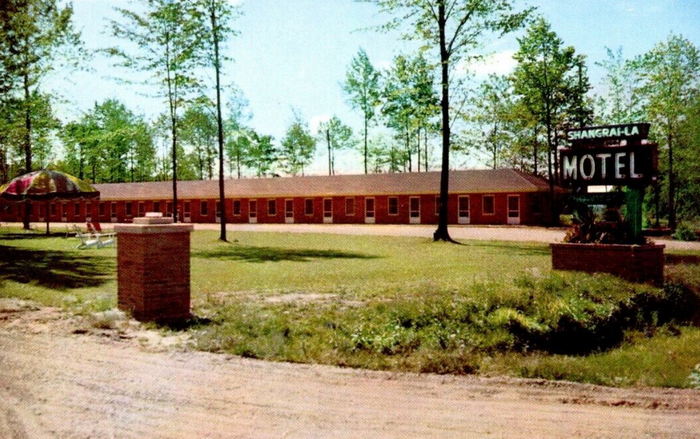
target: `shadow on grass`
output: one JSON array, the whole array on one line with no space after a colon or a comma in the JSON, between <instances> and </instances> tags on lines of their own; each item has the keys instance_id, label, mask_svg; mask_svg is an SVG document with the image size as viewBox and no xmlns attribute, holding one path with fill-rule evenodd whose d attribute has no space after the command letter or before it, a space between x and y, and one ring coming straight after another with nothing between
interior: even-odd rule
<instances>
[{"instance_id":1,"label":"shadow on grass","mask_svg":"<svg viewBox=\"0 0 700 439\"><path fill-rule=\"evenodd\" d=\"M0 240L5 240L9 241L16 240L41 239L62 237L61 238L66 237L66 232L52 232L48 235L43 232L40 233L31 231L33 232L19 233L0 233Z\"/></svg>"},{"instance_id":2,"label":"shadow on grass","mask_svg":"<svg viewBox=\"0 0 700 439\"><path fill-rule=\"evenodd\" d=\"M202 328L211 324L212 320L208 318L191 315L189 319L169 320L157 320L153 323L156 328L169 330L177 332L183 332L192 329L197 329Z\"/></svg>"},{"instance_id":3,"label":"shadow on grass","mask_svg":"<svg viewBox=\"0 0 700 439\"><path fill-rule=\"evenodd\" d=\"M292 249L288 248L263 246L264 247L232 245L229 247L206 251L201 251L192 253L193 257L218 259L225 260L251 262L278 262L283 261L304 262L308 262L314 259L374 259L379 257L377 256L360 253L349 252L334 250L304 249Z\"/></svg>"},{"instance_id":4,"label":"shadow on grass","mask_svg":"<svg viewBox=\"0 0 700 439\"><path fill-rule=\"evenodd\" d=\"M26 249L10 246L0 245L0 285L5 281L11 281L28 284L33 284L62 291L67 289L98 286L108 281L105 276L115 271L114 258L90 255L84 256L68 252L49 250Z\"/></svg>"},{"instance_id":5,"label":"shadow on grass","mask_svg":"<svg viewBox=\"0 0 700 439\"><path fill-rule=\"evenodd\" d=\"M539 245L522 245L515 243L497 243L485 241L470 241L463 244L474 247L488 248L499 251L505 251L508 255L529 256L537 256L550 255L551 253L550 249L547 244Z\"/></svg>"}]
</instances>

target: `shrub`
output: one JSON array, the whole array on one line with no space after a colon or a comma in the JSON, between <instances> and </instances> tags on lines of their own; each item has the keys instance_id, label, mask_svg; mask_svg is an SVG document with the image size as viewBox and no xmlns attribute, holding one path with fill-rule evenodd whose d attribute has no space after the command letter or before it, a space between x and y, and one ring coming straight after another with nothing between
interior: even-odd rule
<instances>
[{"instance_id":1,"label":"shrub","mask_svg":"<svg viewBox=\"0 0 700 439\"><path fill-rule=\"evenodd\" d=\"M674 240L689 241L694 241L697 239L697 235L695 231L685 223L678 224L678 226L672 236Z\"/></svg>"}]
</instances>

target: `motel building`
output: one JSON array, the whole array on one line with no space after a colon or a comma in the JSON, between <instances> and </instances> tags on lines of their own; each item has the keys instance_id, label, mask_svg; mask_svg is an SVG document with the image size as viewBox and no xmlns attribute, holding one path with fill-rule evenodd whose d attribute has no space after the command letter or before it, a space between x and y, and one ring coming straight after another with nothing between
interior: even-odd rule
<instances>
[{"instance_id":1,"label":"motel building","mask_svg":"<svg viewBox=\"0 0 700 439\"><path fill-rule=\"evenodd\" d=\"M228 223L324 223L357 224L437 224L440 172L412 173L231 179L225 181L225 209ZM545 179L512 169L491 170L459 170L450 172L448 218L449 224L513 224L542 225L548 218L549 203L548 194L549 186ZM76 222L127 223L147 212L161 212L167 216L172 215L172 181L157 182L102 184L93 185L101 192L100 200L76 200L32 203L31 222L50 222ZM177 182L179 221L197 223L214 223L220 221L218 180ZM0 221L22 221L23 203L0 201ZM556 187L558 195L566 190Z\"/></svg>"}]
</instances>

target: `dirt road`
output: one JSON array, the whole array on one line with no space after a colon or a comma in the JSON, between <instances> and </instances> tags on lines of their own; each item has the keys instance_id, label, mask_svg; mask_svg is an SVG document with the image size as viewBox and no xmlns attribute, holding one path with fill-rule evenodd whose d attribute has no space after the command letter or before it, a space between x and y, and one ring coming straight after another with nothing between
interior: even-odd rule
<instances>
[{"instance_id":1,"label":"dirt road","mask_svg":"<svg viewBox=\"0 0 700 439\"><path fill-rule=\"evenodd\" d=\"M159 438L360 438L549 437L585 438L596 437L634 438L695 437L700 429L700 391L659 389L615 389L586 385L515 379L381 373L322 366L276 363L191 351L132 323L127 329L96 329L82 320L49 308L37 308L25 302L0 298L0 438Z\"/></svg>"}]
</instances>

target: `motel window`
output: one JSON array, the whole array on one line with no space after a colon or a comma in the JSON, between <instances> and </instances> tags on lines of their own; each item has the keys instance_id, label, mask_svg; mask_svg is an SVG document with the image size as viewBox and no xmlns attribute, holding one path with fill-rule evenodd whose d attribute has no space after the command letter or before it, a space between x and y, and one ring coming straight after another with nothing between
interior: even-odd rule
<instances>
[{"instance_id":1,"label":"motel window","mask_svg":"<svg viewBox=\"0 0 700 439\"><path fill-rule=\"evenodd\" d=\"M355 199L353 198L346 198L345 201L345 214L348 216L353 216L355 213Z\"/></svg>"},{"instance_id":2,"label":"motel window","mask_svg":"<svg viewBox=\"0 0 700 439\"><path fill-rule=\"evenodd\" d=\"M270 199L268 200L267 201L267 206L268 216L274 216L277 214L276 209L276 200L274 199Z\"/></svg>"},{"instance_id":3,"label":"motel window","mask_svg":"<svg viewBox=\"0 0 700 439\"><path fill-rule=\"evenodd\" d=\"M127 217L131 217L133 215L132 208L132 203L130 202L126 202L125 205L125 213Z\"/></svg>"},{"instance_id":4,"label":"motel window","mask_svg":"<svg viewBox=\"0 0 700 439\"><path fill-rule=\"evenodd\" d=\"M495 196L493 195L484 195L482 198L482 211L483 215L494 215L495 213Z\"/></svg>"},{"instance_id":5,"label":"motel window","mask_svg":"<svg viewBox=\"0 0 700 439\"><path fill-rule=\"evenodd\" d=\"M253 218L257 217L257 200L250 200L249 203L249 217L251 218Z\"/></svg>"},{"instance_id":6,"label":"motel window","mask_svg":"<svg viewBox=\"0 0 700 439\"><path fill-rule=\"evenodd\" d=\"M100 202L99 205L99 215L100 217L104 217L106 214L105 202Z\"/></svg>"},{"instance_id":7,"label":"motel window","mask_svg":"<svg viewBox=\"0 0 700 439\"><path fill-rule=\"evenodd\" d=\"M156 212L160 212L160 202L156 201L153 204L153 211Z\"/></svg>"},{"instance_id":8,"label":"motel window","mask_svg":"<svg viewBox=\"0 0 700 439\"><path fill-rule=\"evenodd\" d=\"M50 214L51 216L55 216L56 214L56 205L55 203L51 203L50 206Z\"/></svg>"},{"instance_id":9,"label":"motel window","mask_svg":"<svg viewBox=\"0 0 700 439\"><path fill-rule=\"evenodd\" d=\"M200 201L200 215L203 216L207 216L208 214L208 201L204 200Z\"/></svg>"},{"instance_id":10,"label":"motel window","mask_svg":"<svg viewBox=\"0 0 700 439\"><path fill-rule=\"evenodd\" d=\"M233 215L238 216L242 215L241 214L241 201L239 200L233 200Z\"/></svg>"},{"instance_id":11,"label":"motel window","mask_svg":"<svg viewBox=\"0 0 700 439\"><path fill-rule=\"evenodd\" d=\"M389 197L388 200L388 214L391 215L398 215L399 208L398 207L398 198L396 197Z\"/></svg>"},{"instance_id":12,"label":"motel window","mask_svg":"<svg viewBox=\"0 0 700 439\"><path fill-rule=\"evenodd\" d=\"M139 202L141 203L138 203L138 213L139 217L143 217L145 214L145 205L143 202Z\"/></svg>"},{"instance_id":13,"label":"motel window","mask_svg":"<svg viewBox=\"0 0 700 439\"><path fill-rule=\"evenodd\" d=\"M305 215L313 215L314 212L313 199L305 199Z\"/></svg>"}]
</instances>

